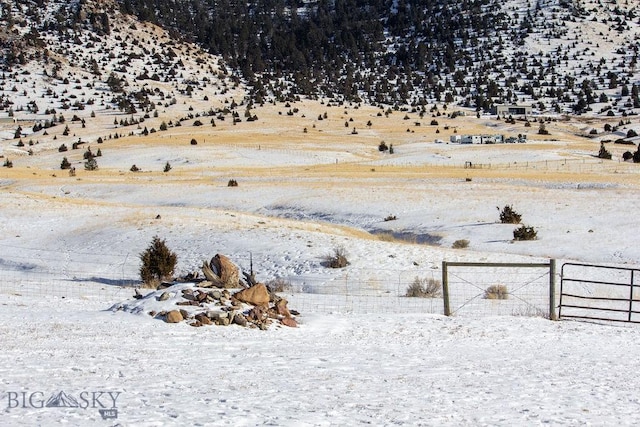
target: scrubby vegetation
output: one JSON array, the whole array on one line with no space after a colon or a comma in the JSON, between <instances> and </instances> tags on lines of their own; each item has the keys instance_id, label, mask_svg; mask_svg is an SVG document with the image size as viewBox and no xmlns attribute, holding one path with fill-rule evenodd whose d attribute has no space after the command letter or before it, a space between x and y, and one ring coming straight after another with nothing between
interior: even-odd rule
<instances>
[{"instance_id":1,"label":"scrubby vegetation","mask_svg":"<svg viewBox=\"0 0 640 427\"><path fill-rule=\"evenodd\" d=\"M598 153L597 157L603 159L612 159L612 155L606 148L604 144L605 143L601 143L599 152Z\"/></svg>"},{"instance_id":2,"label":"scrubby vegetation","mask_svg":"<svg viewBox=\"0 0 640 427\"><path fill-rule=\"evenodd\" d=\"M537 239L537 231L532 227L523 225L513 231L514 240L519 241L524 241L533 240Z\"/></svg>"},{"instance_id":3,"label":"scrubby vegetation","mask_svg":"<svg viewBox=\"0 0 640 427\"><path fill-rule=\"evenodd\" d=\"M499 216L500 218L500 222L504 224L517 224L521 222L521 215L515 211L511 205L505 205L501 211L499 207L496 208L501 212Z\"/></svg>"},{"instance_id":4,"label":"scrubby vegetation","mask_svg":"<svg viewBox=\"0 0 640 427\"><path fill-rule=\"evenodd\" d=\"M469 240L463 239L459 239L461 240L457 240L452 244L452 248L457 249L464 249L468 247L470 243Z\"/></svg>"},{"instance_id":5,"label":"scrubby vegetation","mask_svg":"<svg viewBox=\"0 0 640 427\"><path fill-rule=\"evenodd\" d=\"M334 249L332 253L328 254L324 257L324 261L326 265L331 268L342 268L346 267L349 263L347 258L347 254L346 250L343 246L339 246Z\"/></svg>"},{"instance_id":6,"label":"scrubby vegetation","mask_svg":"<svg viewBox=\"0 0 640 427\"><path fill-rule=\"evenodd\" d=\"M63 157L63 158L60 165L60 169L64 170L69 169L71 168L71 164L68 160L67 157Z\"/></svg>"},{"instance_id":7,"label":"scrubby vegetation","mask_svg":"<svg viewBox=\"0 0 640 427\"><path fill-rule=\"evenodd\" d=\"M442 287L440 281L432 278L425 278L415 277L414 281L410 284L406 291L405 296L409 297L424 298L436 298L442 296Z\"/></svg>"},{"instance_id":8,"label":"scrubby vegetation","mask_svg":"<svg viewBox=\"0 0 640 427\"><path fill-rule=\"evenodd\" d=\"M177 261L177 255L168 248L164 240L159 238L158 236L154 236L152 241L148 248L139 255L142 264L139 271L141 280L145 286L152 287L156 287L161 281L171 280L174 272Z\"/></svg>"}]
</instances>

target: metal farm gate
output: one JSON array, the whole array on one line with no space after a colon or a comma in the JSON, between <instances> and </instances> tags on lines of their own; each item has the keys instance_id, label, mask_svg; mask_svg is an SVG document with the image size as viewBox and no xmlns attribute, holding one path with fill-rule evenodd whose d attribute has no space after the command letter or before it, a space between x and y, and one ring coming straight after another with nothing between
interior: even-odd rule
<instances>
[{"instance_id":1,"label":"metal farm gate","mask_svg":"<svg viewBox=\"0 0 640 427\"><path fill-rule=\"evenodd\" d=\"M561 273L560 294L558 314L559 318L603 321L640 323L640 269L613 267L574 263L566 263L562 265Z\"/></svg>"}]
</instances>

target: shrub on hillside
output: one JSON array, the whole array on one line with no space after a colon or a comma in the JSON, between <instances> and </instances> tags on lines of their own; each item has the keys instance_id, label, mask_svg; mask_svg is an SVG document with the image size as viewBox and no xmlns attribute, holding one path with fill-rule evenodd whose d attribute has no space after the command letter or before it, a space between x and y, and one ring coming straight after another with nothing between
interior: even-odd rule
<instances>
[{"instance_id":1,"label":"shrub on hillside","mask_svg":"<svg viewBox=\"0 0 640 427\"><path fill-rule=\"evenodd\" d=\"M342 268L346 267L349 263L347 258L347 254L345 249L343 246L339 246L334 249L333 253L327 254L324 258L326 265L331 268Z\"/></svg>"},{"instance_id":2,"label":"shrub on hillside","mask_svg":"<svg viewBox=\"0 0 640 427\"><path fill-rule=\"evenodd\" d=\"M612 154L605 148L604 143L601 143L600 149L598 154L597 157L603 159L612 159Z\"/></svg>"},{"instance_id":3,"label":"shrub on hillside","mask_svg":"<svg viewBox=\"0 0 640 427\"><path fill-rule=\"evenodd\" d=\"M171 279L177 262L177 255L168 248L164 240L159 238L158 236L154 236L152 241L149 247L139 255L142 262L140 269L140 276L144 285L150 287L156 287L162 281Z\"/></svg>"},{"instance_id":4,"label":"shrub on hillside","mask_svg":"<svg viewBox=\"0 0 640 427\"><path fill-rule=\"evenodd\" d=\"M85 162L84 166L85 170L92 171L94 171L98 169L98 165L96 159L92 157Z\"/></svg>"},{"instance_id":5,"label":"shrub on hillside","mask_svg":"<svg viewBox=\"0 0 640 427\"><path fill-rule=\"evenodd\" d=\"M538 133L538 134L543 135L549 135L549 131L546 128L546 126L542 121L539 126Z\"/></svg>"},{"instance_id":6,"label":"shrub on hillside","mask_svg":"<svg viewBox=\"0 0 640 427\"><path fill-rule=\"evenodd\" d=\"M536 230L532 227L523 225L513 231L514 240L518 241L522 241L533 240L537 239L537 234Z\"/></svg>"},{"instance_id":7,"label":"shrub on hillside","mask_svg":"<svg viewBox=\"0 0 640 427\"><path fill-rule=\"evenodd\" d=\"M457 240L452 244L452 248L457 249L464 249L468 247L470 242L468 241L470 240L463 239L459 239L461 240Z\"/></svg>"},{"instance_id":8,"label":"shrub on hillside","mask_svg":"<svg viewBox=\"0 0 640 427\"><path fill-rule=\"evenodd\" d=\"M499 207L497 208L500 213L500 219L501 223L506 224L516 224L520 223L521 219L521 215L514 211L511 205L505 205L501 211Z\"/></svg>"}]
</instances>

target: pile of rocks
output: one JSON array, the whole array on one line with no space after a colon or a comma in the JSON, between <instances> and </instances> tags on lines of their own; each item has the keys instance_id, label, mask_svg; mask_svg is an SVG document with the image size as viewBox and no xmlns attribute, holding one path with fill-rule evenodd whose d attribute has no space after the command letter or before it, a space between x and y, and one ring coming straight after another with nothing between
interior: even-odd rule
<instances>
[{"instance_id":1,"label":"pile of rocks","mask_svg":"<svg viewBox=\"0 0 640 427\"><path fill-rule=\"evenodd\" d=\"M162 290L153 292L144 298L153 298L157 301L164 301L176 307L159 311L152 310L147 313L151 316L172 323L186 322L190 325L196 327L208 325L220 325L225 326L233 324L245 327L259 328L263 330L275 323L290 327L297 327L297 322L294 316L300 314L294 310L289 310L287 301L270 292L264 284L258 284L232 293L230 289L218 289L202 288L194 284L190 286L182 284L169 287Z\"/></svg>"},{"instance_id":2,"label":"pile of rocks","mask_svg":"<svg viewBox=\"0 0 640 427\"><path fill-rule=\"evenodd\" d=\"M143 296L137 288L133 300L112 306L110 311L124 311L137 314L145 313L153 317L169 323L185 322L192 326L217 325L227 326L232 324L265 330L275 323L290 327L297 327L296 317L299 313L287 307L288 302L269 290L267 286L256 281L253 273L246 275L246 283L240 282L240 270L224 255L216 254L209 263L203 263L202 269L206 280L197 281L197 273L190 276L188 281L177 283L161 283L158 288Z\"/></svg>"}]
</instances>

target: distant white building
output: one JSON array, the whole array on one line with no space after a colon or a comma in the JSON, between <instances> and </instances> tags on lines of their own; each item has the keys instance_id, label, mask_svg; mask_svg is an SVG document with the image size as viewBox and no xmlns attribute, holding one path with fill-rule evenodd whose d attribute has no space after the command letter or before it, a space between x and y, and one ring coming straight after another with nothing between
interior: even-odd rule
<instances>
[{"instance_id":1,"label":"distant white building","mask_svg":"<svg viewBox=\"0 0 640 427\"><path fill-rule=\"evenodd\" d=\"M471 144L489 144L504 143L504 135L454 135L450 136L450 143Z\"/></svg>"},{"instance_id":2,"label":"distant white building","mask_svg":"<svg viewBox=\"0 0 640 427\"><path fill-rule=\"evenodd\" d=\"M482 142L482 136L480 135L463 135L460 142L462 144L481 144Z\"/></svg>"},{"instance_id":3,"label":"distant white building","mask_svg":"<svg viewBox=\"0 0 640 427\"><path fill-rule=\"evenodd\" d=\"M495 108L495 113L500 116L526 116L532 114L532 106L514 105L497 105Z\"/></svg>"}]
</instances>

